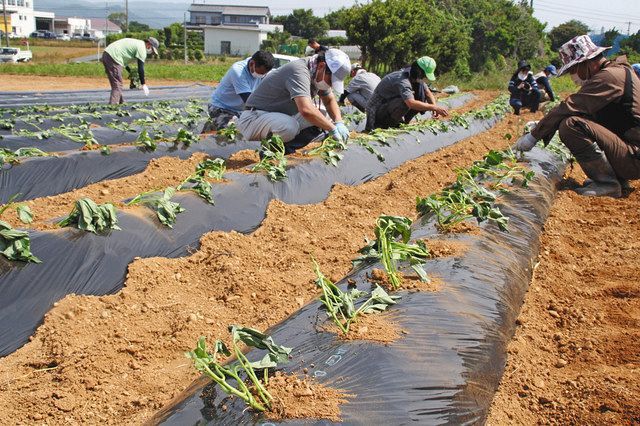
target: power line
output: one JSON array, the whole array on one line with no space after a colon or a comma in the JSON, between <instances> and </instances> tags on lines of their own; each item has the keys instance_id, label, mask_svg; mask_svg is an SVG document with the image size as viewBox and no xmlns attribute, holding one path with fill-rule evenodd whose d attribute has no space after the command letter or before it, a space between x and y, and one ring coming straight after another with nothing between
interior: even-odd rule
<instances>
[{"instance_id":1,"label":"power line","mask_svg":"<svg viewBox=\"0 0 640 426\"><path fill-rule=\"evenodd\" d=\"M597 20L611 23L620 24L628 24L629 21L616 20L601 18L598 17ZM561 11L549 8L543 7L537 7L536 10L539 10L547 12L556 13L566 13L563 11ZM592 16L579 15L573 14L572 18L579 18L589 20L595 18ZM636 22L632 22L633 25Z\"/></svg>"},{"instance_id":2,"label":"power line","mask_svg":"<svg viewBox=\"0 0 640 426\"><path fill-rule=\"evenodd\" d=\"M604 10L599 10L581 7L579 11L587 13L590 15L601 15L605 17L609 17L625 19L631 19L640 20L640 17L636 17L625 14L614 13ZM568 13L575 14L576 8L571 7L562 5L552 1L546 0L536 0L541 3L542 3L544 7L558 9Z\"/></svg>"}]
</instances>

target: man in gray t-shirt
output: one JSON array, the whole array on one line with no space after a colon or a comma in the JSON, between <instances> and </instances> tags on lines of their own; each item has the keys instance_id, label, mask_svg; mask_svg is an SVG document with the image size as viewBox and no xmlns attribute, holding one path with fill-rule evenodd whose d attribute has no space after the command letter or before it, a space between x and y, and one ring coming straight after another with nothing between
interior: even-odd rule
<instances>
[{"instance_id":1,"label":"man in gray t-shirt","mask_svg":"<svg viewBox=\"0 0 640 426\"><path fill-rule=\"evenodd\" d=\"M435 60L426 56L414 61L410 68L390 73L384 77L377 86L366 107L367 121L366 130L372 130L378 128L398 127L403 123L408 124L415 115L422 112L431 111L434 117L447 116L448 112L447 108L438 106L434 96L423 81L424 79L435 80Z\"/></svg>"},{"instance_id":2,"label":"man in gray t-shirt","mask_svg":"<svg viewBox=\"0 0 640 426\"><path fill-rule=\"evenodd\" d=\"M374 73L366 71L360 64L353 64L351 74L352 79L339 100L339 105L344 105L344 100L348 99L351 104L362 112L365 112L368 101L371 97L375 89L382 79Z\"/></svg>"},{"instance_id":3,"label":"man in gray t-shirt","mask_svg":"<svg viewBox=\"0 0 640 426\"><path fill-rule=\"evenodd\" d=\"M258 87L248 98L245 107L237 122L238 129L247 140L261 140L278 134L285 143L292 141L304 128L314 126L329 132L330 136L341 141L346 141L350 132L342 121L340 111L331 89L339 93L343 93L343 81L350 71L350 61L345 53L337 49L330 49L325 52L312 57L296 60L269 73ZM331 120L324 115L314 104L312 100L316 93L320 97Z\"/></svg>"}]
</instances>

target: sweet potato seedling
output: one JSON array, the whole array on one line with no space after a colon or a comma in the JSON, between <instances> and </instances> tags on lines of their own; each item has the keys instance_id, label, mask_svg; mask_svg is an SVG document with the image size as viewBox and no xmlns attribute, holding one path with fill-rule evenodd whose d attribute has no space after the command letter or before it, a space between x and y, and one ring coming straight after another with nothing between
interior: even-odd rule
<instances>
[{"instance_id":1,"label":"sweet potato seedling","mask_svg":"<svg viewBox=\"0 0 640 426\"><path fill-rule=\"evenodd\" d=\"M306 155L313 156L319 156L323 159L325 163L336 167L339 161L343 159L343 155L339 153L347 148L347 143L342 141L337 141L330 137L325 139L319 147L313 149L308 151Z\"/></svg>"},{"instance_id":2,"label":"sweet potato seedling","mask_svg":"<svg viewBox=\"0 0 640 426\"><path fill-rule=\"evenodd\" d=\"M218 158L216 159L207 159L199 163L196 167L195 173L186 178L177 188L178 191L185 190L190 190L195 192L202 198L211 204L214 204L211 183L205 178L209 177L217 180L221 180L226 169L224 159ZM190 183L194 185L186 186Z\"/></svg>"},{"instance_id":3,"label":"sweet potato seedling","mask_svg":"<svg viewBox=\"0 0 640 426\"><path fill-rule=\"evenodd\" d=\"M225 393L236 396L241 399L254 410L261 412L270 409L272 398L265 386L268 382L269 369L273 369L279 364L288 362L291 349L276 344L271 337L254 329L232 325L229 329L232 338L231 343L231 351L222 341L217 340L213 347L213 353L208 353L205 337L200 338L195 349L184 354L193 361L194 367L217 383ZM265 355L260 361L250 362L242 351L239 345L240 341L249 347L267 351ZM222 364L221 357L235 356L236 361L230 364ZM256 370L262 370L262 380L258 376Z\"/></svg>"},{"instance_id":4,"label":"sweet potato seedling","mask_svg":"<svg viewBox=\"0 0 640 426\"><path fill-rule=\"evenodd\" d=\"M70 214L57 224L61 227L74 226L80 229L97 234L102 233L108 230L121 230L117 225L118 221L115 207L110 203L106 203L99 205L89 198L82 198L76 202Z\"/></svg>"},{"instance_id":5,"label":"sweet potato seedling","mask_svg":"<svg viewBox=\"0 0 640 426\"><path fill-rule=\"evenodd\" d=\"M275 135L270 138L261 141L261 146L258 151L262 160L251 169L251 172L258 172L262 171L266 172L268 178L272 181L281 181L287 178L286 168L287 162L285 155L285 150L284 143L279 135Z\"/></svg>"},{"instance_id":6,"label":"sweet potato seedling","mask_svg":"<svg viewBox=\"0 0 640 426\"><path fill-rule=\"evenodd\" d=\"M217 131L217 135L218 135L224 138L229 141L234 142L237 138L239 134L236 124L232 122L228 124L228 126Z\"/></svg>"},{"instance_id":7,"label":"sweet potato seedling","mask_svg":"<svg viewBox=\"0 0 640 426\"><path fill-rule=\"evenodd\" d=\"M376 221L375 233L376 239L368 242L363 248L359 250L360 256L352 261L354 268L364 263L374 261L381 261L394 290L401 287L402 280L397 269L397 261L409 261L412 268L418 275L421 281L426 282L430 281L421 264L431 256L425 242L420 240L414 244L409 242L411 235L411 220L405 217L382 215Z\"/></svg>"},{"instance_id":8,"label":"sweet potato seedling","mask_svg":"<svg viewBox=\"0 0 640 426\"><path fill-rule=\"evenodd\" d=\"M377 313L386 310L388 306L393 305L400 296L391 296L378 285L364 301L356 308L357 299L363 299L368 293L352 288L345 293L322 273L317 262L313 260L314 268L316 275L316 284L322 291L320 299L326 310L328 315L344 335L348 334L351 325L360 315Z\"/></svg>"},{"instance_id":9,"label":"sweet potato seedling","mask_svg":"<svg viewBox=\"0 0 640 426\"><path fill-rule=\"evenodd\" d=\"M36 263L41 263L40 259L39 259L31 253L30 240L28 232L14 229L7 223L0 220L0 253L8 259L11 260Z\"/></svg>"},{"instance_id":10,"label":"sweet potato seedling","mask_svg":"<svg viewBox=\"0 0 640 426\"><path fill-rule=\"evenodd\" d=\"M172 228L176 221L176 215L186 210L181 207L179 203L171 201L171 198L175 195L176 189L172 187L168 187L159 195L156 190L149 191L139 194L126 204L129 205L143 204L155 211L158 218L162 224L170 228Z\"/></svg>"}]
</instances>

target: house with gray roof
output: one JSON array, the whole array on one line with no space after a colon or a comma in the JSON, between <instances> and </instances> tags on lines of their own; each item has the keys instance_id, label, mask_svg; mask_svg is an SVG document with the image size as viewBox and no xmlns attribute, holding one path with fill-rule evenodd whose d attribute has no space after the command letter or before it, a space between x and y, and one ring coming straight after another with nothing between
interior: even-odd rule
<instances>
[{"instance_id":1,"label":"house with gray roof","mask_svg":"<svg viewBox=\"0 0 640 426\"><path fill-rule=\"evenodd\" d=\"M192 3L188 10L190 14L189 26L193 28L196 27L203 27L207 25L256 26L262 24L268 24L271 16L269 7L255 6L225 5Z\"/></svg>"}]
</instances>

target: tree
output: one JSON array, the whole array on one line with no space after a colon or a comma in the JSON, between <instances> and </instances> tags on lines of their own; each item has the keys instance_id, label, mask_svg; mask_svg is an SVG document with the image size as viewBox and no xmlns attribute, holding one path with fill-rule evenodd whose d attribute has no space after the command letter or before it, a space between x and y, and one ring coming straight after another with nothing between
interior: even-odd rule
<instances>
[{"instance_id":1,"label":"tree","mask_svg":"<svg viewBox=\"0 0 640 426\"><path fill-rule=\"evenodd\" d=\"M286 17L284 24L284 30L296 36L308 39L309 38L317 38L323 36L329 28L329 25L325 19L313 15L312 9L294 9L292 13Z\"/></svg>"},{"instance_id":2,"label":"tree","mask_svg":"<svg viewBox=\"0 0 640 426\"><path fill-rule=\"evenodd\" d=\"M525 2L513 2L509 0L436 0L436 4L443 9L450 11L459 19L464 20L472 40L469 53L469 64L472 71L481 71L489 61L496 62L503 61L504 57L511 57L517 59L535 57L539 50L543 50L543 35L544 25L532 16L532 12Z\"/></svg>"},{"instance_id":3,"label":"tree","mask_svg":"<svg viewBox=\"0 0 640 426\"><path fill-rule=\"evenodd\" d=\"M437 7L432 1L410 2L403 0L372 0L371 2L354 6L348 10L343 18L344 27L350 40L360 46L366 67L377 73L389 72L409 64L421 56L429 55L437 61L439 71L443 72L454 69L468 69L468 59L470 38L467 32L464 20L458 19L445 10Z\"/></svg>"},{"instance_id":4,"label":"tree","mask_svg":"<svg viewBox=\"0 0 640 426\"><path fill-rule=\"evenodd\" d=\"M136 21L132 21L129 23L129 27L128 32L141 32L150 31L151 29L149 25L140 23Z\"/></svg>"},{"instance_id":5,"label":"tree","mask_svg":"<svg viewBox=\"0 0 640 426\"><path fill-rule=\"evenodd\" d=\"M604 35L602 40L601 43L602 46L613 46L614 43L617 37L621 34L618 30L614 28L604 32Z\"/></svg>"},{"instance_id":6,"label":"tree","mask_svg":"<svg viewBox=\"0 0 640 426\"><path fill-rule=\"evenodd\" d=\"M127 32L126 14L123 12L116 12L108 15L108 20L114 23L119 26L122 30L123 32Z\"/></svg>"},{"instance_id":7,"label":"tree","mask_svg":"<svg viewBox=\"0 0 640 426\"><path fill-rule=\"evenodd\" d=\"M553 28L548 35L551 42L551 46L552 50L557 51L562 45L576 36L586 34L589 32L589 26L580 21L574 19Z\"/></svg>"},{"instance_id":8,"label":"tree","mask_svg":"<svg viewBox=\"0 0 640 426\"><path fill-rule=\"evenodd\" d=\"M640 53L640 31L636 32L638 33L632 35L620 42L621 50L625 53Z\"/></svg>"},{"instance_id":9,"label":"tree","mask_svg":"<svg viewBox=\"0 0 640 426\"><path fill-rule=\"evenodd\" d=\"M344 24L343 19L347 12L347 9L343 7L335 11L331 12L324 16L324 20L325 19L329 25L329 29L335 30L344 29Z\"/></svg>"}]
</instances>

